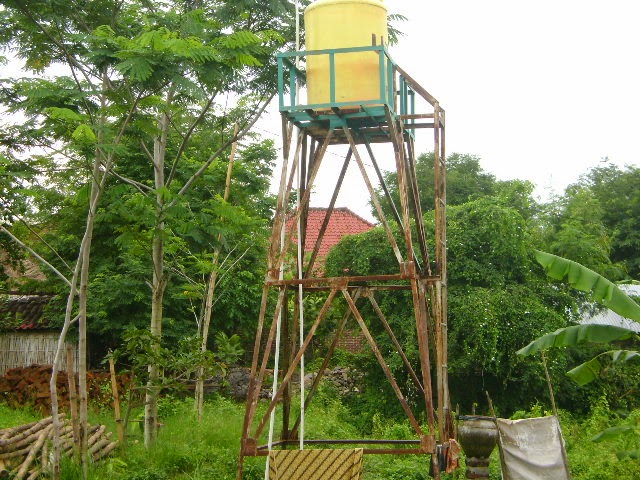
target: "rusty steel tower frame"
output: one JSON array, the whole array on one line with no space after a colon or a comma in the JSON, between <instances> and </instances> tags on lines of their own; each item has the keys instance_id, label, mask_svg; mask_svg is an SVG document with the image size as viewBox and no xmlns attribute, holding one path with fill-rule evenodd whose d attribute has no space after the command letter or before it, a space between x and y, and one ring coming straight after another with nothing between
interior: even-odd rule
<instances>
[{"instance_id":1,"label":"rusty steel tower frame","mask_svg":"<svg viewBox=\"0 0 640 480\"><path fill-rule=\"evenodd\" d=\"M276 449L347 445L363 446L364 454L430 454L434 478L440 478L439 455L446 451L449 439L453 438L447 371L447 280L446 242L445 113L436 99L393 62L384 45L364 47L282 53L278 55L280 108L282 121L283 159L276 209L269 249L268 264L257 326L243 428L237 479L241 480L244 460L246 456L265 456ZM347 322L356 321L402 407L415 434L411 439L395 440L304 438L304 413L312 400ZM388 273L364 276L325 277L316 268L320 246L350 163L355 163L363 179L396 260L398 269ZM341 102L336 100L336 57L355 53L374 55L379 59L380 97L369 101ZM406 316L413 316L420 361L417 369L411 364L376 298L380 291L410 290L412 302L406 305ZM300 372L304 357L329 311L340 306L345 309L323 352L324 360L310 388L301 383L300 415L293 419L292 381ZM419 196L421 186L416 175L415 135L433 135L435 186L435 236L427 238ZM329 103L302 105L296 85L305 82L305 75L297 66L297 60L312 55L328 56L330 91ZM388 365L369 328L375 321L386 330L421 398L420 407L411 406ZM304 256L308 208L314 187L334 192L312 253ZM341 151L348 149L334 184L315 185L317 174L328 150L342 144ZM396 205L385 183L376 155L383 147L393 155L400 202ZM258 414L258 405L269 369L274 369L271 399L265 410ZM309 294L322 295L323 305L312 313L306 312L304 298ZM382 191L394 214L389 220L384 213L377 191ZM280 411L278 437L268 428L276 410ZM401 241L396 241L391 222L397 223ZM362 316L365 303L367 312L375 312L369 319ZM296 209L289 208L295 194L298 198ZM418 418L427 418L425 427Z\"/></svg>"}]
</instances>

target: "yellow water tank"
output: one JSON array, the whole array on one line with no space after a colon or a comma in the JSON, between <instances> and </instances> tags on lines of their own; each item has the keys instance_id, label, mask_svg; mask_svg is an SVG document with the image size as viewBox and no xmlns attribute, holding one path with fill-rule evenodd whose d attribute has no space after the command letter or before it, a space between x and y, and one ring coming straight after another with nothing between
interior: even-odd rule
<instances>
[{"instance_id":1,"label":"yellow water tank","mask_svg":"<svg viewBox=\"0 0 640 480\"><path fill-rule=\"evenodd\" d=\"M387 10L382 0L317 0L306 8L304 13L306 44L306 50L318 50L357 47L386 44L388 39L387 22ZM335 102L349 102L358 103L380 98L380 63L378 51L335 54ZM307 104L331 103L329 55L307 55Z\"/></svg>"}]
</instances>

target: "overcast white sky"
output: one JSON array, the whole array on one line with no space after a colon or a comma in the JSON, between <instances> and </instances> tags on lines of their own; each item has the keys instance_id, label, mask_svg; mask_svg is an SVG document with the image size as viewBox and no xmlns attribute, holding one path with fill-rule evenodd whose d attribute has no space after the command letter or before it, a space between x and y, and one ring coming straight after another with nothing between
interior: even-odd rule
<instances>
[{"instance_id":1,"label":"overcast white sky","mask_svg":"<svg viewBox=\"0 0 640 480\"><path fill-rule=\"evenodd\" d=\"M409 19L397 25L406 34L390 51L396 62L438 99L447 114L446 151L480 155L482 167L500 179L528 179L538 186L536 194L545 200L551 192L561 193L565 187L606 157L617 165L640 165L640 5L637 0L547 0L527 1L501 0L384 0L390 13L400 13ZM353 164L338 203L370 218L369 196ZM341 163L340 152L334 151L326 158L312 202L313 206L326 206L332 191L331 185ZM257 127L260 134L280 140L279 115L275 104ZM431 131L422 131L418 139L418 152L430 150ZM384 168L392 169L393 157L389 150L380 152L378 159ZM13 65L3 67L6 75ZM277 185L279 170L274 175Z\"/></svg>"},{"instance_id":2,"label":"overcast white sky","mask_svg":"<svg viewBox=\"0 0 640 480\"><path fill-rule=\"evenodd\" d=\"M545 198L551 190L558 193L606 156L617 165L640 165L640 26L640 3L632 0L542 0L523 2L508 0L385 0L389 13L401 13L409 19L398 27L407 34L391 50L394 60L440 101L447 114L446 151L480 155L483 169L502 179L529 179L538 186L537 194ZM368 216L367 195L363 185L356 179L355 184L342 195L338 203ZM315 205L322 205L328 195L318 186ZM421 151L429 149L429 135L423 135L426 141Z\"/></svg>"}]
</instances>

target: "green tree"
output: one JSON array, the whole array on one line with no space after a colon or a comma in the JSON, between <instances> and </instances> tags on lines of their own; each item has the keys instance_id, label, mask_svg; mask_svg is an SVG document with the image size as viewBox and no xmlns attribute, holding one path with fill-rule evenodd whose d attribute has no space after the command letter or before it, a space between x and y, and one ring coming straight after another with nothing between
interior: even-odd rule
<instances>
[{"instance_id":1,"label":"green tree","mask_svg":"<svg viewBox=\"0 0 640 480\"><path fill-rule=\"evenodd\" d=\"M537 227L514 208L504 204L504 198L486 196L448 208L449 370L451 397L466 410L470 410L474 402L483 402L485 389L490 391L501 411L513 411L533 404L539 392L544 392L545 381L540 368L517 357L514 352L525 344L528 333L534 336L545 331L567 325L570 319L567 314L577 307L576 299L565 290L551 287L531 254L538 238ZM391 273L395 267L392 255L384 247L387 243L380 228L367 233L345 238L329 254L326 265L327 275ZM411 302L409 298L390 292L378 301L384 311L389 313L389 321L401 337L400 342L410 350L417 351L411 320L402 305ZM384 350L392 356L393 348L382 329L373 322L371 326ZM559 398L566 406L580 393L569 385ZM427 213L425 217L428 238L433 238L433 213ZM558 375L566 365L564 358L554 358L553 372ZM392 361L398 372L402 370L401 363ZM382 382L380 375L375 381Z\"/></svg>"},{"instance_id":2,"label":"green tree","mask_svg":"<svg viewBox=\"0 0 640 480\"><path fill-rule=\"evenodd\" d=\"M610 258L612 251L612 237L604 222L604 211L598 199L590 188L580 185L574 185L567 188L564 196L551 203L550 208L553 213L549 218L550 229L546 232L548 249L553 253L580 263L611 278L617 279L622 278L624 274L621 267L613 263Z\"/></svg>"},{"instance_id":3,"label":"green tree","mask_svg":"<svg viewBox=\"0 0 640 480\"><path fill-rule=\"evenodd\" d=\"M547 205L545 240L546 249L553 253L580 263L613 280L635 278L640 275L640 238L638 234L637 221L640 215L640 169L633 167L622 168L606 163L603 165L592 169L583 175L577 183L568 187L564 194Z\"/></svg>"},{"instance_id":4,"label":"green tree","mask_svg":"<svg viewBox=\"0 0 640 480\"><path fill-rule=\"evenodd\" d=\"M580 183L590 190L598 201L602 212L602 219L611 237L611 260L615 263L621 263L626 270L626 274L632 278L640 278L640 229L638 223L640 216L640 168L628 166L622 169L614 165L606 165L601 167L594 168L583 177Z\"/></svg>"},{"instance_id":5,"label":"green tree","mask_svg":"<svg viewBox=\"0 0 640 480\"><path fill-rule=\"evenodd\" d=\"M87 292L89 285L89 253L98 203L111 174L140 192L138 206L147 205L140 230L150 239L148 254L152 260L151 332L160 338L163 315L163 301L168 279L165 262L167 236L171 231L167 222L172 210L186 209L179 201L219 156L225 153L232 140L228 132L229 112L215 112L216 102L226 103L228 90L241 94L258 85L275 48L281 45L283 37L271 28L246 29L220 13L227 2L219 2L197 11L185 2L167 2L159 8L144 1L119 2L105 0L93 3L42 1L25 6L19 1L7 1L1 14L4 24L13 26L0 37L0 41L25 61L26 68L41 72L52 63L64 64L70 73L54 79L10 79L3 82L2 101L13 112L23 114L28 119L15 125L16 137L10 148L34 144L49 148L49 155L60 155L59 162L80 173L75 177L80 184L90 183L90 205L81 254L78 261L80 281L79 315L81 328L86 329ZM148 444L155 438L157 389L153 385L158 369L151 366L145 435ZM198 129L216 126L222 140L212 149L193 140L206 138ZM260 112L259 106L248 106L240 116L243 135L251 123L251 113ZM73 286L67 310L66 323L70 321L75 295Z\"/></svg>"},{"instance_id":6,"label":"green tree","mask_svg":"<svg viewBox=\"0 0 640 480\"><path fill-rule=\"evenodd\" d=\"M452 153L446 158L447 172L447 205L452 206L459 205L480 197L489 196L501 199L503 203L517 209L527 219L531 218L537 211L538 207L532 196L534 186L530 182L518 180L501 181L496 179L494 175L483 170L480 164L480 157L468 154ZM416 163L416 175L417 181L420 186L420 202L422 211L426 212L434 210L435 186L434 159L433 153L424 153L418 156ZM392 199L398 209L400 204L398 190L397 175L393 172L387 172L382 176ZM387 218L392 218L392 210L389 202L384 196L384 191L380 188L377 192L382 201L383 209Z\"/></svg>"}]
</instances>

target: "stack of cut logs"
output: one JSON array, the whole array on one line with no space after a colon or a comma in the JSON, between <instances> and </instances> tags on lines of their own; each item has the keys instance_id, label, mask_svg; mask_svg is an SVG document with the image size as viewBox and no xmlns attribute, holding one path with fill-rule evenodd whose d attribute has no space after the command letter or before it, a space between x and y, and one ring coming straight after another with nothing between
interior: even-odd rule
<instances>
[{"instance_id":1,"label":"stack of cut logs","mask_svg":"<svg viewBox=\"0 0 640 480\"><path fill-rule=\"evenodd\" d=\"M27 479L32 480L37 478L48 471L53 447L53 420L51 416L36 422L0 430L0 478L13 478L19 480ZM111 432L105 433L105 425L89 426L88 438L89 452L94 461L104 458L118 446L117 442L110 440ZM74 438L73 428L70 422L62 418L60 430L61 448L63 455L70 455L77 442Z\"/></svg>"},{"instance_id":2,"label":"stack of cut logs","mask_svg":"<svg viewBox=\"0 0 640 480\"><path fill-rule=\"evenodd\" d=\"M0 400L4 400L9 406L16 407L28 405L45 414L51 413L49 382L51 378L52 370L52 365L33 365L28 367L20 367L7 370L5 376L0 378ZM87 373L88 394L91 399L106 403L111 401L111 389L105 390L101 387L110 383L109 372L92 372ZM69 393L67 375L65 371L58 372L57 383L58 402L61 409L66 409L69 405ZM124 391L130 379L127 375L118 375L117 380L119 391Z\"/></svg>"}]
</instances>

